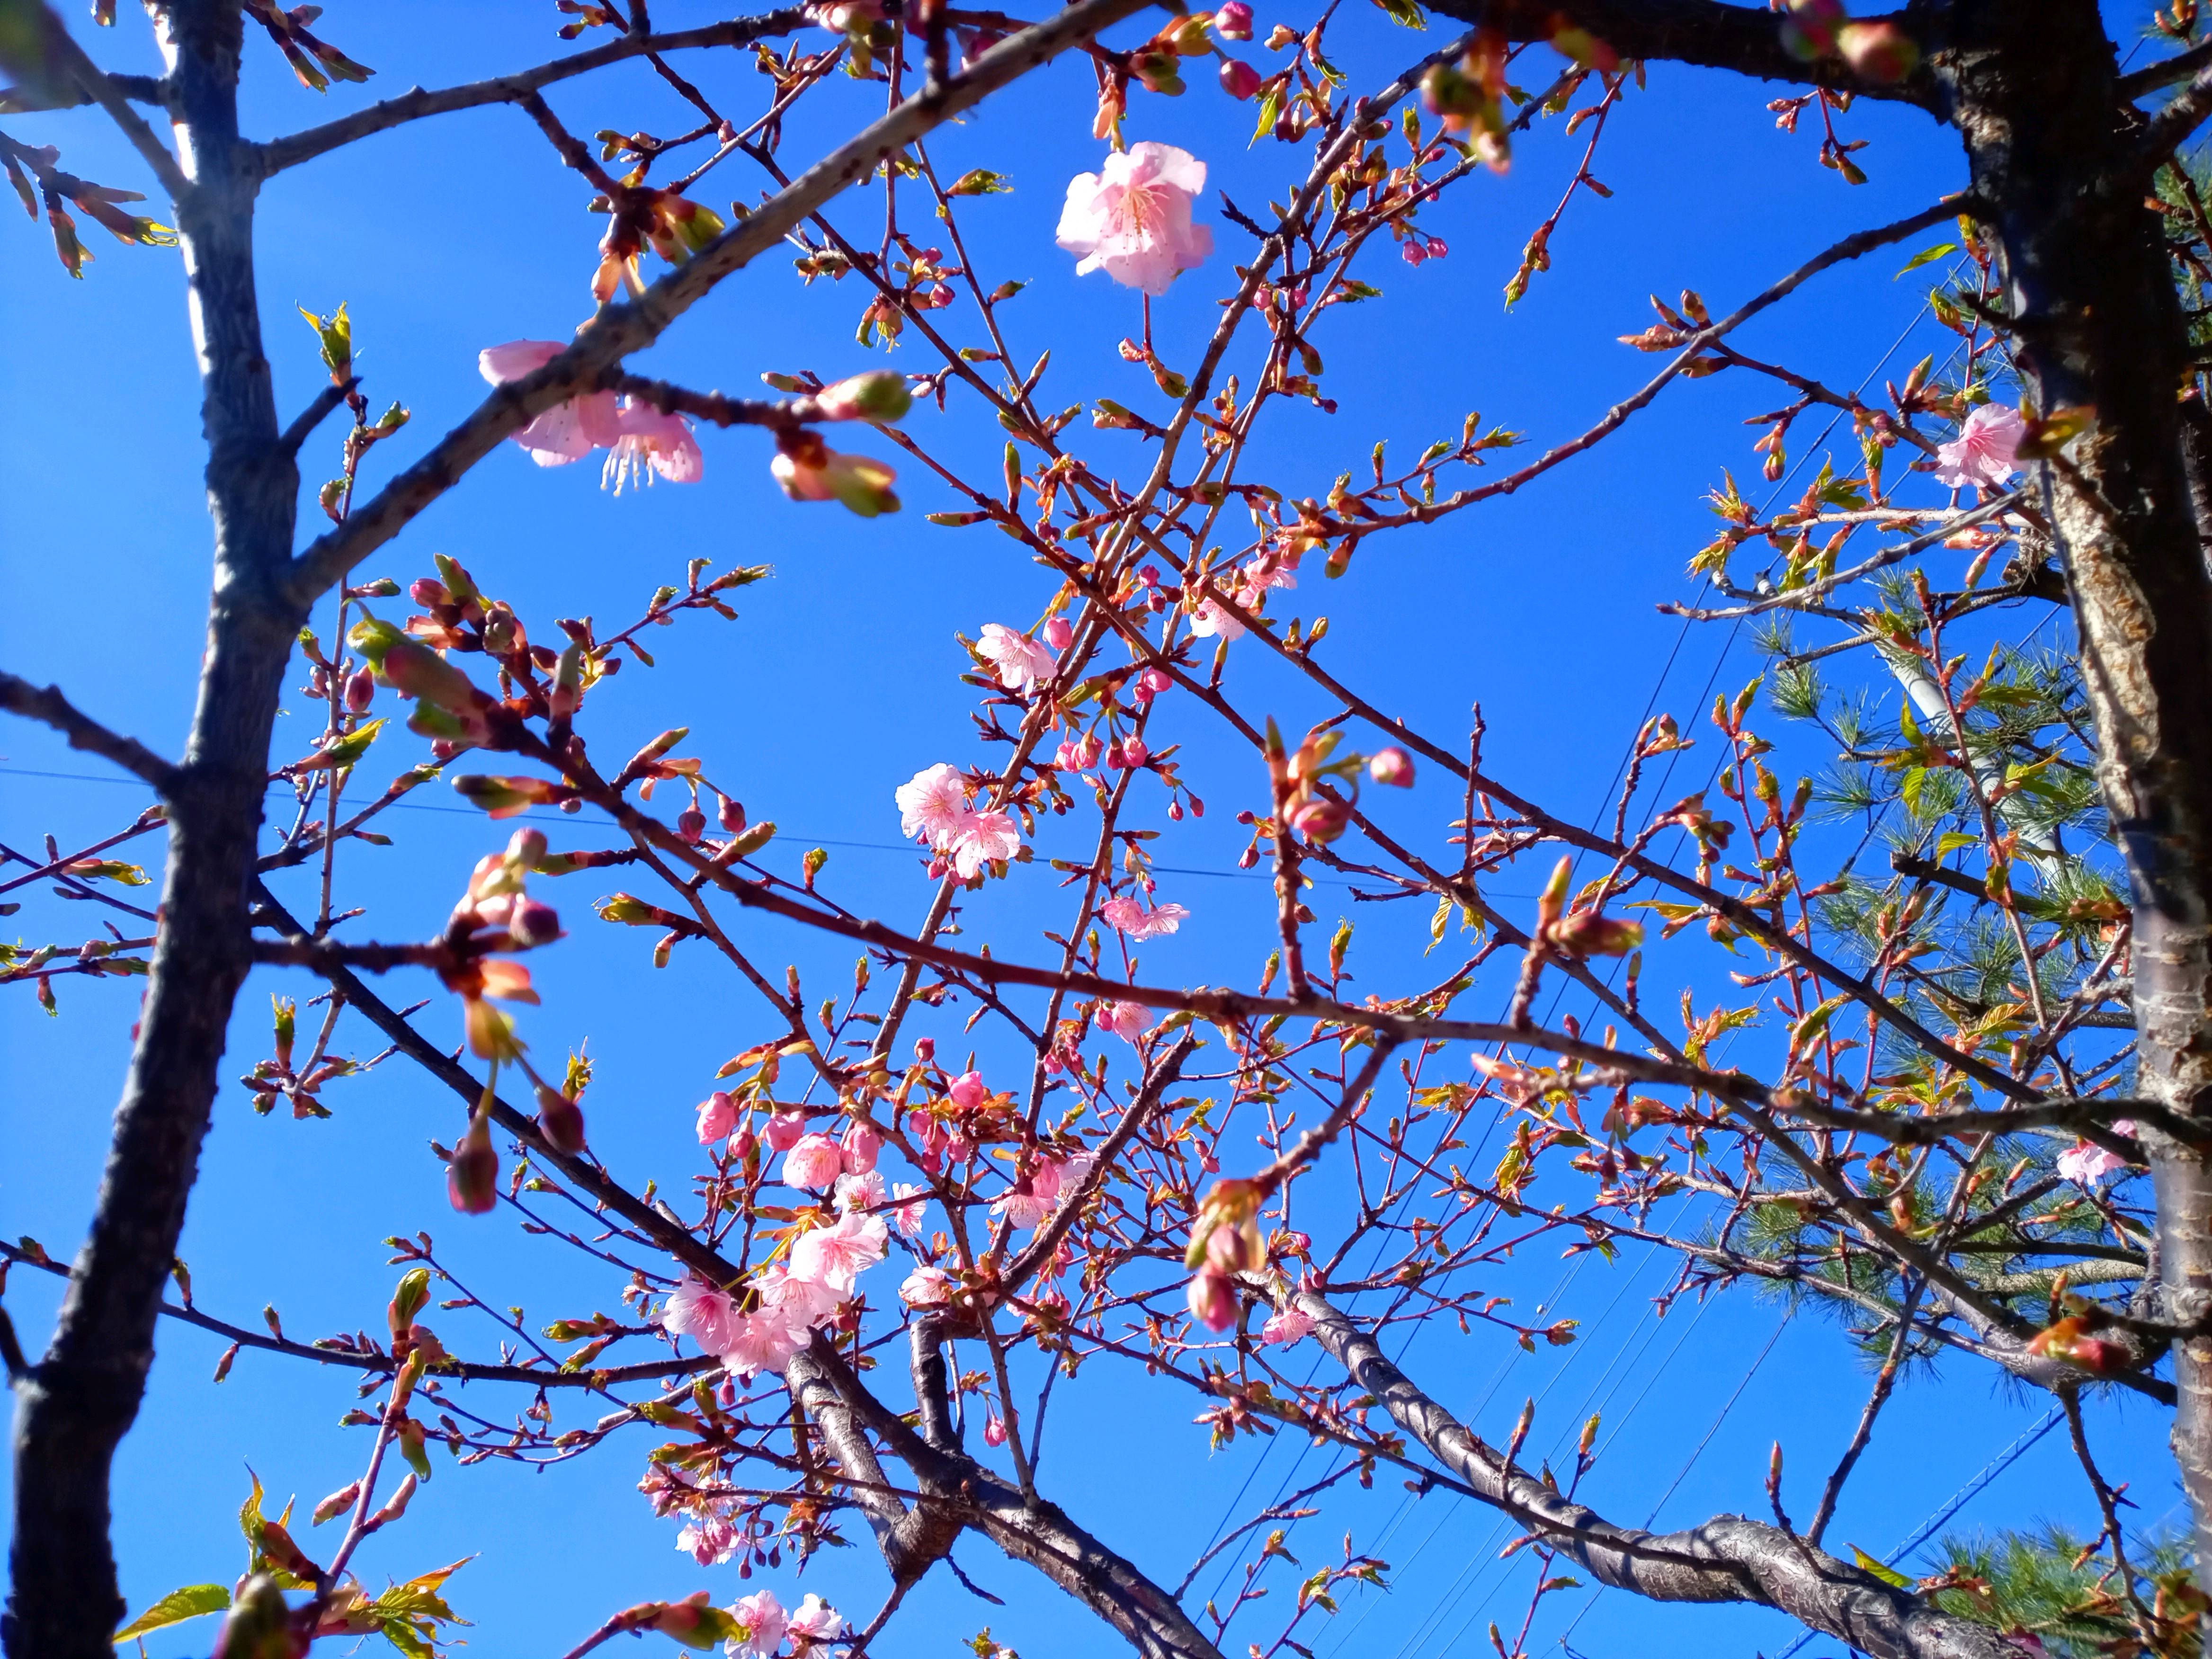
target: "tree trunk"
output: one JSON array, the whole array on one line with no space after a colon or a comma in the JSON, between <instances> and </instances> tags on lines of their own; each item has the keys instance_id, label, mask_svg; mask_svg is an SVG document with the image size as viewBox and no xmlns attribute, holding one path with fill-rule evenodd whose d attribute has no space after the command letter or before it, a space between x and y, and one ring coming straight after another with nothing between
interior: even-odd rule
<instances>
[{"instance_id":1,"label":"tree trunk","mask_svg":"<svg viewBox=\"0 0 2212 1659\"><path fill-rule=\"evenodd\" d=\"M0 1632L12 1659L112 1659L111 1635L125 1612L108 1535L111 1457L137 1413L153 1354L153 1328L197 1170L235 995L250 962L246 897L255 865L271 730L300 616L277 593L293 538L299 475L281 445L258 320L252 253L253 179L239 167L235 94L240 40L240 11L224 0L179 0L161 15L190 191L176 205L201 374L216 568L208 642L190 742L169 804L171 838L160 919L139 1028L89 1238L76 1263L52 1346L18 1389L10 1597Z\"/></svg>"},{"instance_id":2,"label":"tree trunk","mask_svg":"<svg viewBox=\"0 0 2212 1659\"><path fill-rule=\"evenodd\" d=\"M2157 215L2144 206L2152 172L2138 149L2142 125L2118 94L2114 54L2093 0L1960 0L1937 50L1936 68L2002 250L2015 351L2039 410L2093 409L2094 427L2045 472L2045 498L2074 597L2085 683L2100 732L2099 779L2130 878L2141 1093L2180 1112L2212 1120L2212 595L2193 505L2176 398L2187 371L2186 333ZM2188 1321L2212 1309L2212 1175L2203 1155L2171 1139L2149 1135L2167 1316ZM2179 1404L2172 1443L2193 1509L2199 1579L2212 1587L2212 1339L2175 1345Z\"/></svg>"}]
</instances>

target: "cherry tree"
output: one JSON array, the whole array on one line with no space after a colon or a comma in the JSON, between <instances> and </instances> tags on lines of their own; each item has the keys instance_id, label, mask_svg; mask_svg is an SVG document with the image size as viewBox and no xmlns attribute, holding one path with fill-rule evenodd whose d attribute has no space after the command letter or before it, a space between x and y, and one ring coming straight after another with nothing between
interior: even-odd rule
<instances>
[{"instance_id":1,"label":"cherry tree","mask_svg":"<svg viewBox=\"0 0 2212 1659\"><path fill-rule=\"evenodd\" d=\"M1256 18L1243 0L1209 15L1090 0L1036 18L940 1L839 0L684 30L657 29L644 0L560 0L564 55L490 80L358 102L321 125L252 139L239 131L241 76L289 75L316 93L369 76L312 7L149 0L166 71L103 71L38 0L0 3L1 164L70 276L91 278L88 219L125 244L180 247L202 383L212 535L208 652L180 757L126 736L131 711L0 673L0 703L156 789L161 804L88 845L11 858L0 890L90 900L114 925L81 944L60 915L8 950L0 981L58 1008L78 982L144 976L96 1221L67 1265L28 1240L0 1249L14 1272L66 1275L58 1328L33 1359L0 1314L17 1412L8 1652L76 1656L221 1613L217 1652L297 1655L319 1640L380 1634L414 1655L447 1639L449 1569L409 1565L406 1516L435 1453L461 1465L624 1458L638 1423L675 1437L637 1471L702 1571L737 1563L772 1582L650 1602L576 1634L860 1659L913 1589L977 1533L1151 1656L1305 1650L1317 1625L1384 1564L1349 1540L1299 1582L1293 1606L1261 1602L1280 1552L1269 1506L1221 1541L1250 1558L1227 1605L1189 1606L1037 1464L1054 1379L1111 1368L1198 1403L1216 1445L1260 1431L1306 1438L1326 1455L1299 1514L1382 1471L1499 1510L1542 1567L1508 1659L1569 1571L1656 1601L1750 1602L1881 1656L2197 1651L2212 1579L2212 246L2201 178L2180 153L2212 104L2192 0L2158 16L2160 51L2127 73L2087 0L1927 0L1854 20L1837 0L1407 0ZM674 728L614 763L596 726L667 625L684 645L768 568L678 559L634 620L564 619L559 592L488 591L464 559L415 550L413 522L507 442L548 469L598 459L609 486L711 489L750 445L789 501L902 534L997 531L1053 586L982 595L963 642L975 740L880 781L920 869L914 915L869 920L810 851L794 879L751 781ZM1408 462L1285 463L1257 435L1291 412L1338 408L1318 343L1386 260L1422 265L1447 198L1554 145L1580 157L1524 245L1509 301L1549 268L1558 228L1604 192L1608 117L1674 65L1696 64L1768 105L1847 180L1864 176L1860 100L1923 113L1964 147L1960 191L1719 304L1686 291L1629 335L1656 367L1634 396L1530 446L1477 416ZM1751 464L1780 482L1798 422L1847 420L1857 462L1757 503L1717 456L1714 535L1675 608L1700 621L1752 622L1768 661L1752 685L1621 732L1631 758L1607 822L1587 827L1486 760L1472 732L1418 731L1340 675L1301 582L1390 583L1370 538L1417 534L1601 453L1679 383L1720 374L1759 432ZM1878 1361L1857 1428L1799 1524L1778 1445L1766 1520L1731 1514L1661 1534L1607 1518L1595 1419L1570 1465L1530 1467L1531 1412L1486 1438L1439 1403L1452 1359L1389 1356L1393 1332L1565 1345L1576 1322L1486 1297L1476 1275L1532 1246L1607 1256L1630 1243L1674 1261L1667 1300L1778 1287ZM353 319L311 312L329 384L287 419L270 371L255 285L255 199L279 175L402 125L512 104L604 220L574 339L485 341L476 407L387 476L377 447L410 425L356 363ZM420 1201L582 1256L622 1315L568 1313L541 1330L462 1285L426 1231L397 1237L386 1327L309 1343L197 1305L176 1260L240 987L258 963L321 982L320 1017L283 1000L245 1083L260 1110L311 1118L410 1065L453 1093L443 1191ZM357 1479L313 1510L330 1545L272 1516L257 1480L237 1584L185 1585L127 1621L109 1542L111 1457L131 1430L165 1316L366 1384ZM1908 1364L1978 1366L2049 1392L2102 1525L2038 1581L2069 1596L2043 1604L1963 1553L1917 1581L1824 1541L1846 1486ZM1066 186L1055 257L1130 293L1122 355L1157 395L1075 402L1016 349L1018 286L970 256L994 170L945 177L932 159L944 125L1033 73L1079 77L1081 121L1104 148ZM593 1150L593 1064L519 1009L560 950L741 987L731 1057L651 1169L616 1170ZM829 375L766 365L771 398L634 373L630 362L766 254L856 298L860 343L901 347L894 367ZM1944 345L1876 400L1747 354L1735 337L1844 261L1941 236L1917 257ZM1148 974L1141 947L1205 924L1157 856L1182 825L1225 811L1248 831L1247 867L1266 865L1276 903L1241 985L1191 986ZM437 787L483 814L483 851L435 938L338 932L362 847ZM2130 1394L2165 1409L2195 1517L2186 1540L2130 1532L2082 1403ZM1223 149L1262 140L1282 165L1264 216L1209 193L1206 156L1140 135L1146 100L1216 78ZM1354 930L1322 936L1307 900L1317 872L1421 913L1441 957L1352 989ZM594 70L644 59L697 119L675 136L570 130ZM873 1607L835 1607L773 1575L864 1526L884 1569ZM1056 893L1066 919L1040 943L970 937L962 914L998 883ZM78 177L34 125L91 118L129 141L145 191ZM751 924L769 920L859 952L850 987L812 1002ZM1419 782L1441 803L1426 851L1378 821L1374 793ZM1355 85L1331 38L1379 34L1402 62ZM1188 361L1155 343L1155 307L1215 317ZM803 102L851 135L794 158L786 118ZM158 910L118 854L165 835ZM1326 716L1285 728L1268 687L1294 681ZM1225 732L1237 763L1199 777L1182 747ZM750 170L726 217L702 196L708 170ZM1707 787L1671 798L1672 759L1695 744ZM919 406L1005 449L923 436ZM1488 1170L1453 1157L1496 1125L1504 1156ZM289 676L311 745L279 743ZM1533 906L1497 895L1502 872L1535 872ZM331 453L336 476L303 486L303 456Z\"/></svg>"}]
</instances>

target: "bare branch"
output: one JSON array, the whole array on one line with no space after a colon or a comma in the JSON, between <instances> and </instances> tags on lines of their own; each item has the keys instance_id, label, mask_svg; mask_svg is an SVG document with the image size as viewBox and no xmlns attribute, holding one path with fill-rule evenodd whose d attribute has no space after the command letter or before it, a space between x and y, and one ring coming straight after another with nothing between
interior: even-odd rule
<instances>
[{"instance_id":1,"label":"bare branch","mask_svg":"<svg viewBox=\"0 0 2212 1659\"><path fill-rule=\"evenodd\" d=\"M82 713L54 686L41 690L13 675L0 671L0 708L41 722L64 733L71 747L104 757L166 794L175 788L182 776L180 769L134 739L113 732Z\"/></svg>"}]
</instances>

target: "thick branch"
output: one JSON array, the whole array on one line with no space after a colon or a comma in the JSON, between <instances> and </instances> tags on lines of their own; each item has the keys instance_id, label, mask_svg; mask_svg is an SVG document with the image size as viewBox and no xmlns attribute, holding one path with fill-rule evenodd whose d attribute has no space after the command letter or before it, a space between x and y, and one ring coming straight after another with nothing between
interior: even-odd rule
<instances>
[{"instance_id":1,"label":"thick branch","mask_svg":"<svg viewBox=\"0 0 2212 1659\"><path fill-rule=\"evenodd\" d=\"M1597 1583L1662 1601L1746 1602L1774 1607L1880 1659L2017 1659L2017 1650L1995 1630L1941 1613L1925 1601L1766 1525L1729 1515L1668 1535L1619 1527L1506 1461L1413 1383L1365 1332L1318 1293L1291 1291L1284 1298L1315 1320L1315 1334L1359 1389L1375 1397L1405 1431L1488 1502L1539 1534L1542 1544L1578 1561Z\"/></svg>"}]
</instances>

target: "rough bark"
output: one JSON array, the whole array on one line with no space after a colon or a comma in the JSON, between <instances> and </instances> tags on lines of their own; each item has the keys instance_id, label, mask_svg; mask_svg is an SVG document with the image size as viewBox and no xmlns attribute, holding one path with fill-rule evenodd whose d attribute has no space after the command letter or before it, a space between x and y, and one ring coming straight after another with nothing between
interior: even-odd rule
<instances>
[{"instance_id":1,"label":"rough bark","mask_svg":"<svg viewBox=\"0 0 2212 1659\"><path fill-rule=\"evenodd\" d=\"M2188 371L2186 331L2156 215L2143 205L2150 170L2140 118L2125 106L2113 50L2093 0L2051 0L2039 6L1960 0L1935 57L1947 114L1963 136L1974 183L2002 248L2015 352L2039 409L2094 410L2094 428L2043 472L2045 497L2077 615L2084 679L2100 734L2099 779L2131 883L2141 1093L2192 1117L2212 1118L2212 599L2175 398ZM2155 1133L2148 1137L2157 1195L2168 1315L2188 1320L2212 1307L2212 1176L2202 1152ZM2175 1449L2197 1519L2198 1571L2212 1584L2212 1340L2178 1345Z\"/></svg>"},{"instance_id":2,"label":"rough bark","mask_svg":"<svg viewBox=\"0 0 2212 1659\"><path fill-rule=\"evenodd\" d=\"M1376 1399L1401 1428L1475 1492L1582 1565L1597 1583L1660 1601L1747 1602L1774 1607L1880 1659L2018 1659L2019 1649L1990 1627L1957 1619L1773 1527L1729 1515L1666 1535L1617 1526L1519 1467L1468 1431L1389 1360L1370 1335L1320 1294L1296 1291L1284 1298L1315 1320L1315 1336L1361 1390Z\"/></svg>"},{"instance_id":3,"label":"rough bark","mask_svg":"<svg viewBox=\"0 0 2212 1659\"><path fill-rule=\"evenodd\" d=\"M270 738L298 615L274 586L289 556L298 482L290 458L281 452L269 368L262 351L252 258L253 185L239 173L234 97L241 22L235 5L196 0L167 7L161 19L190 187L176 204L202 386L216 566L207 647L188 749L169 787L170 855L145 1001L89 1237L76 1264L51 1348L17 1389L10 1595L0 1634L15 1659L94 1659L111 1654L110 1635L124 1613L109 1537L109 1465L142 1401L162 1288L174 1255L214 1096L232 1003L249 963L245 897L257 851Z\"/></svg>"}]
</instances>

